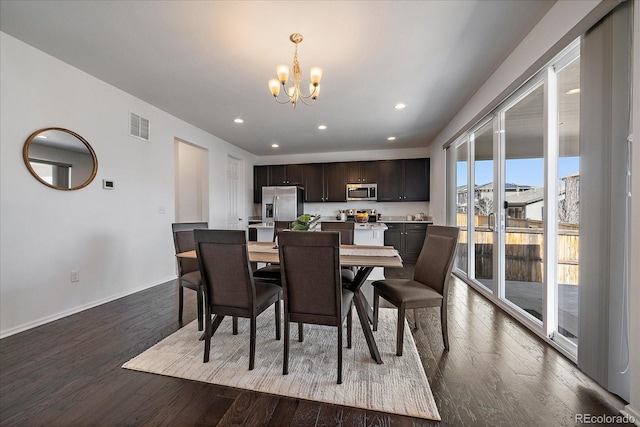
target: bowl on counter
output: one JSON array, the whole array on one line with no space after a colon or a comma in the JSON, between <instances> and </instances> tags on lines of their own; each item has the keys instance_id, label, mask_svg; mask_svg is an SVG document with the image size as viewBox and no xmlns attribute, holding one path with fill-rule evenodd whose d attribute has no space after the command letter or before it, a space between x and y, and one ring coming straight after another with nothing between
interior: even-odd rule
<instances>
[{"instance_id":1,"label":"bowl on counter","mask_svg":"<svg viewBox=\"0 0 640 427\"><path fill-rule=\"evenodd\" d=\"M358 213L355 217L355 221L359 223L366 223L369 221L369 217L368 213Z\"/></svg>"}]
</instances>

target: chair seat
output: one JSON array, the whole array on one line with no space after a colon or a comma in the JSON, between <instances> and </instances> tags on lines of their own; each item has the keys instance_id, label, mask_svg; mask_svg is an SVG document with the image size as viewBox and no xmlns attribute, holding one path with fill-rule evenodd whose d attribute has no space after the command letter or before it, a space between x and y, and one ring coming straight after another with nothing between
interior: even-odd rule
<instances>
[{"instance_id":1,"label":"chair seat","mask_svg":"<svg viewBox=\"0 0 640 427\"><path fill-rule=\"evenodd\" d=\"M281 287L271 282L259 280L255 280L256 301L256 305L259 309L265 305L270 306L279 296L282 290Z\"/></svg>"},{"instance_id":2,"label":"chair seat","mask_svg":"<svg viewBox=\"0 0 640 427\"><path fill-rule=\"evenodd\" d=\"M341 271L341 279L343 284L346 283L353 283L353 282L355 278L355 274L353 270L349 268L342 268Z\"/></svg>"},{"instance_id":3,"label":"chair seat","mask_svg":"<svg viewBox=\"0 0 640 427\"><path fill-rule=\"evenodd\" d=\"M280 280L281 276L280 265L268 265L257 270L253 272L254 278L258 278L274 280Z\"/></svg>"},{"instance_id":4,"label":"chair seat","mask_svg":"<svg viewBox=\"0 0 640 427\"><path fill-rule=\"evenodd\" d=\"M389 301L393 303L399 303L404 302L409 309L412 304L420 304L421 307L430 306L440 306L443 296L433 289L414 280L400 279L386 279L372 282L374 288ZM424 305L430 301L434 302L431 305Z\"/></svg>"},{"instance_id":5,"label":"chair seat","mask_svg":"<svg viewBox=\"0 0 640 427\"><path fill-rule=\"evenodd\" d=\"M187 273L180 277L181 285L188 288L197 290L198 287L201 286L201 274L198 270Z\"/></svg>"},{"instance_id":6,"label":"chair seat","mask_svg":"<svg viewBox=\"0 0 640 427\"><path fill-rule=\"evenodd\" d=\"M354 295L352 291L343 288L342 291L341 299L342 307L342 315L345 316L351 308L352 302Z\"/></svg>"}]
</instances>

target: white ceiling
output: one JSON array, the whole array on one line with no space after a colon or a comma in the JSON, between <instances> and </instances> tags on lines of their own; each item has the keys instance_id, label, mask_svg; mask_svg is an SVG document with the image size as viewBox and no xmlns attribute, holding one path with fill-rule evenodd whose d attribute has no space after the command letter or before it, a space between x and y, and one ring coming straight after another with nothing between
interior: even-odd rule
<instances>
[{"instance_id":1,"label":"white ceiling","mask_svg":"<svg viewBox=\"0 0 640 427\"><path fill-rule=\"evenodd\" d=\"M17 38L255 155L285 154L420 147L429 143L544 15L556 0L322 1L0 1L0 30ZM288 37L295 31L305 37L299 48L299 58L303 73L303 88L308 86L308 70L312 65L324 68L320 96L314 106L299 105L295 110L289 105L277 105L268 91L267 80L274 77L276 64L291 64L294 48ZM403 111L393 109L398 101L408 105ZM319 124L327 125L328 130L317 130ZM271 143L278 143L281 148L271 149ZM245 124L233 123L240 116ZM388 136L397 136L394 142L387 141Z\"/></svg>"}]
</instances>

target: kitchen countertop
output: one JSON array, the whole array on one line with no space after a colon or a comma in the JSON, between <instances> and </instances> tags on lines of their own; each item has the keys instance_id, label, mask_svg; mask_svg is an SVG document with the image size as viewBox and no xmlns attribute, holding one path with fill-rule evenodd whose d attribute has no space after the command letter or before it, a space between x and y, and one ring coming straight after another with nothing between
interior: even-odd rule
<instances>
[{"instance_id":1,"label":"kitchen countertop","mask_svg":"<svg viewBox=\"0 0 640 427\"><path fill-rule=\"evenodd\" d=\"M359 230L386 230L388 227L382 222L374 222L370 223L356 223L354 230L358 231ZM249 224L248 228L273 229L273 223L258 223L256 224ZM320 222L345 222L343 221L334 220L330 221L324 221L322 218Z\"/></svg>"}]
</instances>

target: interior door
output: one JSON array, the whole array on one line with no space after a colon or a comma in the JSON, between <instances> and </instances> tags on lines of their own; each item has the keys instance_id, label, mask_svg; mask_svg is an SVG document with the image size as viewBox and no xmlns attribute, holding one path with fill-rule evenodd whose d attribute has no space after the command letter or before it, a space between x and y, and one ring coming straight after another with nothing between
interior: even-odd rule
<instances>
[{"instance_id":1,"label":"interior door","mask_svg":"<svg viewBox=\"0 0 640 427\"><path fill-rule=\"evenodd\" d=\"M244 207L241 191L243 187L242 184L242 160L241 160L228 155L227 164L227 229L241 229L245 228L245 220L242 214Z\"/></svg>"}]
</instances>

